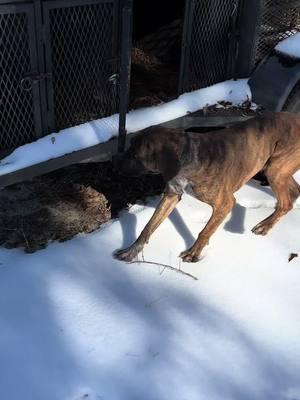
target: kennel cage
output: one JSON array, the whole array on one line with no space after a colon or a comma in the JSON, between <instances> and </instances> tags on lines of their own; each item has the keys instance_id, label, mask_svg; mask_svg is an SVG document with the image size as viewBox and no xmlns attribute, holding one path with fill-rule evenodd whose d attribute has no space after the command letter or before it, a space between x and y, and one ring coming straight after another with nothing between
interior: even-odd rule
<instances>
[{"instance_id":1,"label":"kennel cage","mask_svg":"<svg viewBox=\"0 0 300 400\"><path fill-rule=\"evenodd\" d=\"M97 153L105 152L111 155L124 149L126 114L128 107L132 29L135 20L139 20L139 26L147 28L147 40L143 41L145 51L154 52L156 56L165 56L165 49L173 47L172 57L178 68L177 81L171 85L177 87L177 94L201 88L231 78L249 77L258 63L268 55L279 41L300 30L300 0L186 0L168 3L169 7L181 7L165 17L155 18L161 3L147 1L149 12L134 12L133 0L0 0L0 151L8 152L22 144L29 143L46 134L119 112L119 139L76 152L32 167L27 172L18 171L0 179L1 186L87 159ZM169 37L173 41L164 40L164 21L168 24ZM147 24L143 24L142 18L147 18Z\"/></svg>"},{"instance_id":2,"label":"kennel cage","mask_svg":"<svg viewBox=\"0 0 300 400\"><path fill-rule=\"evenodd\" d=\"M127 88L126 77L128 53L131 17L130 12L130 0L35 0L30 2L0 0L0 68L1 72L0 85L0 150L9 150L47 134L88 121L107 116L127 108L126 104ZM123 61L122 76L120 71Z\"/></svg>"},{"instance_id":3,"label":"kennel cage","mask_svg":"<svg viewBox=\"0 0 300 400\"><path fill-rule=\"evenodd\" d=\"M127 0L0 0L0 67L1 71L0 132L0 151L8 152L21 145L53 132L112 114L120 110L122 139L118 149L124 148L125 109L127 109L129 60L132 3ZM176 52L179 72L173 87L177 85L176 96L180 92L192 90L217 82L228 77L226 64L228 60L228 32L237 0L182 0L179 11L174 16L182 13L184 33L176 28L177 42ZM148 18L148 31L151 32L151 25ZM127 14L122 13L126 7Z\"/></svg>"}]
</instances>

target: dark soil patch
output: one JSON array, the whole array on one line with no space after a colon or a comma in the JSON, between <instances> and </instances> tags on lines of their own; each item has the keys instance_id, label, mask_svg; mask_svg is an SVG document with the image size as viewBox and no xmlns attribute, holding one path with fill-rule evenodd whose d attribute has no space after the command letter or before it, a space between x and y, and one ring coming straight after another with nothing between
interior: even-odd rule
<instances>
[{"instance_id":1,"label":"dark soil patch","mask_svg":"<svg viewBox=\"0 0 300 400\"><path fill-rule=\"evenodd\" d=\"M90 232L96 230L104 223L118 215L119 211L139 201L145 201L146 197L161 193L164 187L164 182L160 176L146 176L140 179L123 177L115 173L112 169L112 165L108 162L73 166L36 178L29 182L14 185L0 191L0 244L7 248L21 247L27 252L32 252L45 247L52 241L66 241L81 232Z\"/></svg>"}]
</instances>

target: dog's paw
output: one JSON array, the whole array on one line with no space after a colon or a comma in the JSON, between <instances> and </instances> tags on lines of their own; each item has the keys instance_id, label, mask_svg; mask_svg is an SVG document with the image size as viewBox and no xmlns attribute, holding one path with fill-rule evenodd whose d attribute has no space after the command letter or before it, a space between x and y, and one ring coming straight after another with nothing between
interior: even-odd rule
<instances>
[{"instance_id":1,"label":"dog's paw","mask_svg":"<svg viewBox=\"0 0 300 400\"><path fill-rule=\"evenodd\" d=\"M131 262L132 261L136 258L139 252L138 247L135 245L133 245L127 248L118 250L114 252L114 258L115 258L121 261Z\"/></svg>"},{"instance_id":2,"label":"dog's paw","mask_svg":"<svg viewBox=\"0 0 300 400\"><path fill-rule=\"evenodd\" d=\"M252 232L257 235L266 235L269 231L271 227L269 225L265 224L260 224L260 223L253 227Z\"/></svg>"},{"instance_id":3,"label":"dog's paw","mask_svg":"<svg viewBox=\"0 0 300 400\"><path fill-rule=\"evenodd\" d=\"M199 260L199 254L195 254L192 250L188 250L181 252L179 256L181 257L184 262L198 262Z\"/></svg>"}]
</instances>

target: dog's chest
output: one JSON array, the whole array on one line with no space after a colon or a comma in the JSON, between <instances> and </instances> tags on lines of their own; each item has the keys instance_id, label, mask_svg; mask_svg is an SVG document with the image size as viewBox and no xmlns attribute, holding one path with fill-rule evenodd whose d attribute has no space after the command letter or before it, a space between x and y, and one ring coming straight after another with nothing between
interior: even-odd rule
<instances>
[{"instance_id":1,"label":"dog's chest","mask_svg":"<svg viewBox=\"0 0 300 400\"><path fill-rule=\"evenodd\" d=\"M194 196L193 183L187 179L185 178L181 178L178 177L174 178L168 182L168 187L170 191L171 192L179 194L187 193L188 194Z\"/></svg>"}]
</instances>

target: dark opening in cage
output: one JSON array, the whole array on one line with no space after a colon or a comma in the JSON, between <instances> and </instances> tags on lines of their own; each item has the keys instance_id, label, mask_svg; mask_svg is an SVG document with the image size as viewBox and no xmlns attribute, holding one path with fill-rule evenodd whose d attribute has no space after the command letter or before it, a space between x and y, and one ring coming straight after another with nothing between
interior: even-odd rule
<instances>
[{"instance_id":1,"label":"dark opening in cage","mask_svg":"<svg viewBox=\"0 0 300 400\"><path fill-rule=\"evenodd\" d=\"M133 37L131 79L130 108L135 108L150 105L157 104L163 101L167 101L177 96L180 66L182 35L184 20L184 12L185 0L176 1L168 0L164 2L164 7L161 7L161 1L157 0L149 2L134 1L133 6Z\"/></svg>"}]
</instances>

